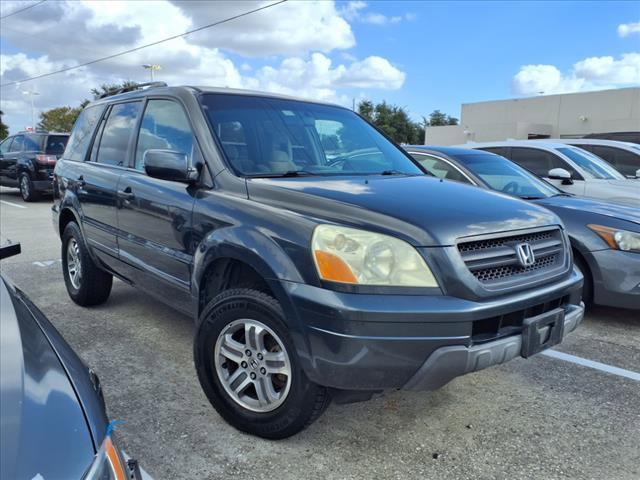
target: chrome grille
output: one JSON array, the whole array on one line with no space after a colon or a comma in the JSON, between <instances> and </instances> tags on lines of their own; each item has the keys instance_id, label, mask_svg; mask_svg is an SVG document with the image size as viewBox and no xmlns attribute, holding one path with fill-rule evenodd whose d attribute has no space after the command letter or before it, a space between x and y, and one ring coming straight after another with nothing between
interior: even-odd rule
<instances>
[{"instance_id":1,"label":"chrome grille","mask_svg":"<svg viewBox=\"0 0 640 480\"><path fill-rule=\"evenodd\" d=\"M458 243L458 249L464 262L469 270L481 284L488 286L507 286L525 281L534 276L553 274L566 269L567 252L562 233L558 228L496 237L465 240ZM530 265L522 265L516 250L520 244L529 244L536 260Z\"/></svg>"}]
</instances>

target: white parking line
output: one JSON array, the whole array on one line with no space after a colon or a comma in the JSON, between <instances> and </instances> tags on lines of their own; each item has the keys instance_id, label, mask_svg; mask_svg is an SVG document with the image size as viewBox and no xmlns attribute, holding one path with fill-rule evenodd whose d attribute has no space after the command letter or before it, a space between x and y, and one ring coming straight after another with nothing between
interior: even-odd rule
<instances>
[{"instance_id":1,"label":"white parking line","mask_svg":"<svg viewBox=\"0 0 640 480\"><path fill-rule=\"evenodd\" d=\"M541 352L541 354L549 357L558 359L584 366L619 376L637 381L640 381L640 373L612 366L602 363L586 359L554 350L548 350Z\"/></svg>"},{"instance_id":2,"label":"white parking line","mask_svg":"<svg viewBox=\"0 0 640 480\"><path fill-rule=\"evenodd\" d=\"M21 205L13 203L8 201L2 200L0 200L0 203L4 204L18 208L24 209L28 207Z\"/></svg>"}]
</instances>

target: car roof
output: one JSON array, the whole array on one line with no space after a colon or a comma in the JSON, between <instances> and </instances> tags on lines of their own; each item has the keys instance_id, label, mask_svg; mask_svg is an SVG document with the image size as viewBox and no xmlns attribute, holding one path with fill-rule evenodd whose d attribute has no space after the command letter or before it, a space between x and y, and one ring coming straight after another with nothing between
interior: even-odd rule
<instances>
[{"instance_id":1,"label":"car roof","mask_svg":"<svg viewBox=\"0 0 640 480\"><path fill-rule=\"evenodd\" d=\"M242 95L289 100L333 106L344 108L334 103L322 101L314 99L304 98L269 92L222 87L202 86L154 86L147 88L135 90L103 97L91 102L91 105L103 104L130 98L140 98L154 94L168 94L180 92L214 94Z\"/></svg>"},{"instance_id":2,"label":"car roof","mask_svg":"<svg viewBox=\"0 0 640 480\"><path fill-rule=\"evenodd\" d=\"M469 148L441 146L421 145L409 145L402 147L408 151L420 151L418 150L437 152L442 153L446 155L454 156L467 155L477 153L473 149ZM493 155L491 152L483 152L485 153Z\"/></svg>"},{"instance_id":3,"label":"car roof","mask_svg":"<svg viewBox=\"0 0 640 480\"><path fill-rule=\"evenodd\" d=\"M554 150L560 148L566 148L567 144L550 141L545 139L546 140L513 140L489 142L471 142L461 145L456 145L456 147L467 148L494 147L502 147L515 146L537 148Z\"/></svg>"},{"instance_id":4,"label":"car roof","mask_svg":"<svg viewBox=\"0 0 640 480\"><path fill-rule=\"evenodd\" d=\"M607 146L625 148L623 149L631 148L635 150L638 146L638 145L631 142L620 141L614 140L600 139L588 138L581 138L571 139L568 138L564 139L549 139L549 141L566 144L577 145L581 144L590 145L600 145Z\"/></svg>"}]
</instances>

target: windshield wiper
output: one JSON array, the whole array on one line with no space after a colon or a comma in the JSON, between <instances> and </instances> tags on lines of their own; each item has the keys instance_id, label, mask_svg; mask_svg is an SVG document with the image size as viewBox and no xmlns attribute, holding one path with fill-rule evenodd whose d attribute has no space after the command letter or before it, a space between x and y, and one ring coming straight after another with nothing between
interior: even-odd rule
<instances>
[{"instance_id":1,"label":"windshield wiper","mask_svg":"<svg viewBox=\"0 0 640 480\"><path fill-rule=\"evenodd\" d=\"M278 173L269 173L246 175L250 178L282 178L293 177L308 176L317 175L316 173L304 170L289 170L289 171Z\"/></svg>"},{"instance_id":2,"label":"windshield wiper","mask_svg":"<svg viewBox=\"0 0 640 480\"><path fill-rule=\"evenodd\" d=\"M521 196L518 196L522 199L527 200L532 200L541 199L545 197L537 196L530 196L525 195Z\"/></svg>"},{"instance_id":3,"label":"windshield wiper","mask_svg":"<svg viewBox=\"0 0 640 480\"><path fill-rule=\"evenodd\" d=\"M385 170L379 173L379 175L387 176L396 175L411 175L411 174L397 170L396 170L390 169L392 170Z\"/></svg>"},{"instance_id":4,"label":"windshield wiper","mask_svg":"<svg viewBox=\"0 0 640 480\"><path fill-rule=\"evenodd\" d=\"M575 196L575 195L568 193L564 193L565 192L561 193L556 193L551 197L555 197L562 196L571 197Z\"/></svg>"}]
</instances>

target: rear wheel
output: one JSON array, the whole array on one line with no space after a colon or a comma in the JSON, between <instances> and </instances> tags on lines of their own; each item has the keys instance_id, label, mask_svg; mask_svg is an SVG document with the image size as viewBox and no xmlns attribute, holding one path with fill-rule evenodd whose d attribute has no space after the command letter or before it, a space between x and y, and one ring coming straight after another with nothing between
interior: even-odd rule
<instances>
[{"instance_id":1,"label":"rear wheel","mask_svg":"<svg viewBox=\"0 0 640 480\"><path fill-rule=\"evenodd\" d=\"M277 439L289 437L304 429L319 417L330 402L327 389L310 381L300 367L298 357L286 326L282 310L278 302L270 296L253 289L235 289L221 293L210 302L201 316L194 347L194 359L201 385L213 406L226 421L238 429L264 438Z\"/></svg>"},{"instance_id":2,"label":"rear wheel","mask_svg":"<svg viewBox=\"0 0 640 480\"><path fill-rule=\"evenodd\" d=\"M74 302L82 306L89 306L103 303L108 299L112 286L113 276L99 268L91 258L79 227L75 222L70 222L65 228L62 237L62 247L61 254L64 280L69 295Z\"/></svg>"},{"instance_id":3,"label":"rear wheel","mask_svg":"<svg viewBox=\"0 0 640 480\"><path fill-rule=\"evenodd\" d=\"M35 189L32 181L27 173L24 172L19 175L19 184L20 192L22 197L25 202L29 202L36 201L39 197L39 193Z\"/></svg>"}]
</instances>

